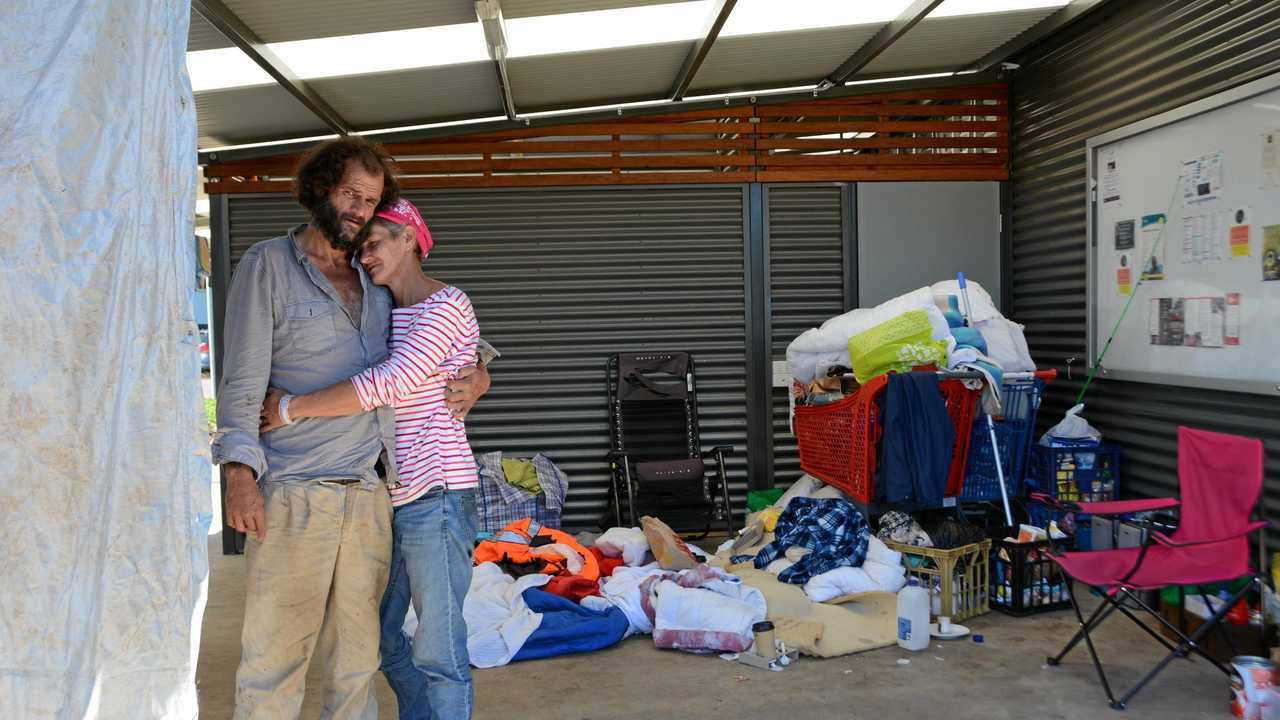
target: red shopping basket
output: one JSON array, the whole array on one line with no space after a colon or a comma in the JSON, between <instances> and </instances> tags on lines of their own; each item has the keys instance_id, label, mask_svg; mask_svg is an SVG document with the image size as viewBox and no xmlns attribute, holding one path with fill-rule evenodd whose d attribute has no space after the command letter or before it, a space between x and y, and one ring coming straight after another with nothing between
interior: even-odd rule
<instances>
[{"instance_id":1,"label":"red shopping basket","mask_svg":"<svg viewBox=\"0 0 1280 720\"><path fill-rule=\"evenodd\" d=\"M827 405L795 407L794 427L802 470L842 490L861 503L872 504L874 496L874 478L877 466L876 449L882 430L877 399L888 383L888 375L883 375L870 380L851 396ZM939 384L956 436L945 496L954 498L962 492L974 414L981 389L968 389L960 379L943 379Z\"/></svg>"}]
</instances>

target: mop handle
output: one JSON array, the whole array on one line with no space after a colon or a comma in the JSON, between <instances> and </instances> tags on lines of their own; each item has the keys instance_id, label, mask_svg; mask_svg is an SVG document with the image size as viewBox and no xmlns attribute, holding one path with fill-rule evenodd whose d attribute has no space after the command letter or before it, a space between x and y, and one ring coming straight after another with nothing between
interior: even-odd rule
<instances>
[{"instance_id":1,"label":"mop handle","mask_svg":"<svg viewBox=\"0 0 1280 720\"><path fill-rule=\"evenodd\" d=\"M1005 486L1005 480L999 448L997 442L993 421L991 415L986 413L988 430L993 452L993 457L995 462L999 484L1000 492L1007 525L1013 528L1013 520L1009 503L1007 490Z\"/></svg>"},{"instance_id":2,"label":"mop handle","mask_svg":"<svg viewBox=\"0 0 1280 720\"><path fill-rule=\"evenodd\" d=\"M967 288L966 278L963 272L958 272L957 277L959 288L961 292L961 296L964 306L965 322L966 326L972 326L972 319L971 308Z\"/></svg>"}]
</instances>

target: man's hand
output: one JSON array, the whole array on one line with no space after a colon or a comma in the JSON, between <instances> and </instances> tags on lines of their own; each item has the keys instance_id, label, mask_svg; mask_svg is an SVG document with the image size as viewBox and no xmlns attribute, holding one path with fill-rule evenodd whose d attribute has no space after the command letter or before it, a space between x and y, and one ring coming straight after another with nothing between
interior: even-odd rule
<instances>
[{"instance_id":1,"label":"man's hand","mask_svg":"<svg viewBox=\"0 0 1280 720\"><path fill-rule=\"evenodd\" d=\"M458 379L451 381L447 384L448 391L446 399L448 408L454 418L460 420L465 419L468 414L480 397L487 393L490 388L491 380L489 373L484 366L465 368L459 371Z\"/></svg>"},{"instance_id":2,"label":"man's hand","mask_svg":"<svg viewBox=\"0 0 1280 720\"><path fill-rule=\"evenodd\" d=\"M279 400L287 394L284 390L272 387L268 391L260 411L260 424L259 431L261 435L286 425L279 415Z\"/></svg>"},{"instance_id":3,"label":"man's hand","mask_svg":"<svg viewBox=\"0 0 1280 720\"><path fill-rule=\"evenodd\" d=\"M255 534L259 541L265 540L266 532L264 501L252 470L248 466L238 463L226 463L223 474L226 483L225 502L228 525L241 532Z\"/></svg>"}]
</instances>

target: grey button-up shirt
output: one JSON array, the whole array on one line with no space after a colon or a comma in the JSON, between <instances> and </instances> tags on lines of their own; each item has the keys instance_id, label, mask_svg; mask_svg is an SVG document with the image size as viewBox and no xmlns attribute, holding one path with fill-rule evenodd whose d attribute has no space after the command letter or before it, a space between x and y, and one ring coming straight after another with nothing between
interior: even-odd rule
<instances>
[{"instance_id":1,"label":"grey button-up shirt","mask_svg":"<svg viewBox=\"0 0 1280 720\"><path fill-rule=\"evenodd\" d=\"M331 479L357 479L371 489L381 484L374 467L382 454L389 484L395 482L394 409L388 407L345 417L307 418L259 437L259 413L268 385L296 394L310 393L351 377L385 360L393 301L387 289L374 285L358 262L352 261L363 286L362 315L356 326L334 288L321 271L313 266L294 238L306 225L299 225L283 236L256 244L247 251L236 268L226 305L222 378L218 389L217 426L212 447L214 463L238 462L253 468L261 482L301 482Z\"/></svg>"}]
</instances>

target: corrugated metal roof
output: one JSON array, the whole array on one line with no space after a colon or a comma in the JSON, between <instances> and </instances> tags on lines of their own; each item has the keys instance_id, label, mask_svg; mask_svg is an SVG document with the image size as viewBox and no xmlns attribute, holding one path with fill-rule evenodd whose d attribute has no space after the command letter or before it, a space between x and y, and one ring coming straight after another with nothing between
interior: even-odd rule
<instances>
[{"instance_id":1,"label":"corrugated metal roof","mask_svg":"<svg viewBox=\"0 0 1280 720\"><path fill-rule=\"evenodd\" d=\"M599 51L512 59L508 64L516 107L523 110L573 103L587 105L623 98L648 97L659 98L667 93L688 52L688 44L674 43Z\"/></svg>"},{"instance_id":2,"label":"corrugated metal roof","mask_svg":"<svg viewBox=\"0 0 1280 720\"><path fill-rule=\"evenodd\" d=\"M691 87L691 94L713 90L729 90L814 83L838 66L876 33L881 24L720 38L713 46Z\"/></svg>"},{"instance_id":3,"label":"corrugated metal roof","mask_svg":"<svg viewBox=\"0 0 1280 720\"><path fill-rule=\"evenodd\" d=\"M666 97L694 43L672 43L513 59L507 61L517 112L590 106ZM386 128L500 114L494 69L487 62L315 80L309 84L351 124L362 129ZM688 94L759 90L817 83L873 37L881 23L719 38L694 79ZM228 8L265 42L276 42L476 22L472 0L371 0L356 7L333 0L227 0ZM860 75L906 74L943 69L959 70L1052 14L1054 8L925 19L870 64ZM326 131L324 125L305 116L301 106L282 91L249 88L198 93L202 143L252 142ZM504 13L512 18L662 4L665 0L503 0ZM198 14L193 17L189 43L192 50L229 46L225 38Z\"/></svg>"},{"instance_id":4,"label":"corrugated metal roof","mask_svg":"<svg viewBox=\"0 0 1280 720\"><path fill-rule=\"evenodd\" d=\"M233 46L231 42L197 12L192 12L188 36L188 51L199 51Z\"/></svg>"},{"instance_id":5,"label":"corrugated metal roof","mask_svg":"<svg viewBox=\"0 0 1280 720\"><path fill-rule=\"evenodd\" d=\"M310 81L311 87L331 104L336 111L356 127L382 127L421 118L447 118L465 116L502 115L502 109L496 75L491 64L486 62L349 77L330 78Z\"/></svg>"},{"instance_id":6,"label":"corrugated metal roof","mask_svg":"<svg viewBox=\"0 0 1280 720\"><path fill-rule=\"evenodd\" d=\"M1039 9L954 17L926 18L863 69L866 74L905 72L946 67L959 69L1028 29L1054 12L1056 8Z\"/></svg>"},{"instance_id":7,"label":"corrugated metal roof","mask_svg":"<svg viewBox=\"0 0 1280 720\"><path fill-rule=\"evenodd\" d=\"M331 132L322 122L283 88L275 85L249 87L197 93L195 97L200 148L284 137L302 137L325 134Z\"/></svg>"},{"instance_id":8,"label":"corrugated metal roof","mask_svg":"<svg viewBox=\"0 0 1280 720\"><path fill-rule=\"evenodd\" d=\"M363 0L357 3L344 0L226 0L225 5L264 41L270 43L475 22L476 16L472 0Z\"/></svg>"},{"instance_id":9,"label":"corrugated metal roof","mask_svg":"<svg viewBox=\"0 0 1280 720\"><path fill-rule=\"evenodd\" d=\"M695 0L502 0L503 15L507 18L541 16L566 13L573 13L655 5L691 1Z\"/></svg>"}]
</instances>

